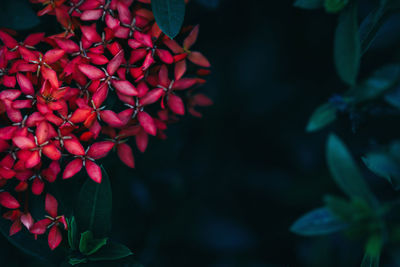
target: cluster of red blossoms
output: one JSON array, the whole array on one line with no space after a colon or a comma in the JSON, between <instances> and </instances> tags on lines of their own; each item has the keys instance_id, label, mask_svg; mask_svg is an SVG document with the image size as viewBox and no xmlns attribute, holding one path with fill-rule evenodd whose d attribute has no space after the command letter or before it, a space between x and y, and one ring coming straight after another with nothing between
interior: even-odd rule
<instances>
[{"instance_id":1,"label":"cluster of red blossoms","mask_svg":"<svg viewBox=\"0 0 400 267\"><path fill-rule=\"evenodd\" d=\"M64 179L71 178L84 167L89 177L99 184L102 179L101 169L95 161L104 157L114 148L124 164L134 168L134 159L131 147L127 143L129 137L134 137L139 151L144 152L147 146L149 135L165 138L164 132L168 123L177 121L177 115L184 115L186 110L195 116L202 116L194 107L211 105L211 100L202 94L194 93L195 89L206 81L201 77L209 74L210 62L199 52L189 50L197 39L199 27L188 27L181 30L185 38L182 45L163 34L158 26L150 9L150 0L30 0L46 6L37 15L54 15L64 31L58 34L46 37L44 33L31 34L22 42L15 40L15 32L7 29L0 30L0 39L3 44L0 48L0 114L2 123L0 127L0 205L9 209L3 216L13 222L9 235L19 232L23 226L36 235L44 234L49 228L48 241L51 249L57 248L63 238L59 228L67 229L64 216L57 216L57 200L47 192L45 199L45 209L49 215L36 222L30 214L27 202L22 207L17 199L24 199L19 194L40 195L45 191L45 184L54 182L59 175ZM194 70L189 78L185 75L189 70Z\"/></svg>"}]
</instances>

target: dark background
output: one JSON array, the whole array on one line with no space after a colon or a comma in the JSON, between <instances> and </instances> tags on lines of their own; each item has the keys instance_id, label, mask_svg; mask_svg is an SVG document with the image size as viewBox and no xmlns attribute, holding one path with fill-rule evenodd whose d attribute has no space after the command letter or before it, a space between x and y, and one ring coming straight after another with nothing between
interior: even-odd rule
<instances>
[{"instance_id":1,"label":"dark background","mask_svg":"<svg viewBox=\"0 0 400 267\"><path fill-rule=\"evenodd\" d=\"M374 130L376 124L383 125L381 118L372 118L368 123L362 122L356 134L351 130L352 122L344 117L332 126L318 133L308 134L305 129L309 116L316 107L335 93L342 93L345 89L335 72L332 57L332 48L336 17L322 11L306 11L293 8L292 1L265 1L253 0L241 1L221 0L219 5L214 1L191 1L187 9L186 19L188 23L201 25L199 39L194 48L204 53L212 63L212 73L202 90L214 100L214 105L204 110L204 119L188 117L169 127L167 141L152 139L146 153L135 152L137 168L132 171L117 160L105 161L105 167L110 175L113 189L113 237L130 247L138 261L145 266L358 266L362 257L362 242L337 235L315 238L300 237L289 232L290 225L302 214L323 204L323 194L341 194L329 176L324 157L325 138L329 132L335 131L349 144L356 155L363 153L372 141L382 143L399 132L392 126L390 132ZM363 61L363 73L396 57L396 28L399 19L395 18L387 25L385 38L380 39ZM32 266L33 260L12 247L5 239L0 239L0 257L7 266ZM367 2L360 10L361 16L370 9ZM51 27L43 19L39 27ZM370 177L372 183L378 183L375 177ZM383 191L388 186L379 184Z\"/></svg>"}]
</instances>

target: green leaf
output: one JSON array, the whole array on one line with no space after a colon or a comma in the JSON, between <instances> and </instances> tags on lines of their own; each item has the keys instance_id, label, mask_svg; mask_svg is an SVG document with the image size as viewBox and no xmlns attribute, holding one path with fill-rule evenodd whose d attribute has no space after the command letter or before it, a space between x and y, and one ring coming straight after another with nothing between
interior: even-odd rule
<instances>
[{"instance_id":1,"label":"green leaf","mask_svg":"<svg viewBox=\"0 0 400 267\"><path fill-rule=\"evenodd\" d=\"M391 89L399 82L400 74L400 66L396 64L390 64L382 67L377 70L369 77L361 83L348 92L347 96L353 98L353 103L356 104L372 100L380 96L387 91Z\"/></svg>"},{"instance_id":2,"label":"green leaf","mask_svg":"<svg viewBox=\"0 0 400 267\"><path fill-rule=\"evenodd\" d=\"M334 60L337 71L341 79L346 83L350 85L354 85L358 74L361 54L359 34L358 35L357 12L357 6L355 3L351 3L341 12L335 34L334 47Z\"/></svg>"},{"instance_id":3,"label":"green leaf","mask_svg":"<svg viewBox=\"0 0 400 267\"><path fill-rule=\"evenodd\" d=\"M372 152L374 153L369 153L364 157L362 159L366 166L374 173L378 176L384 178L390 182L396 190L400 190L400 162L397 161L392 157L388 154L383 152Z\"/></svg>"},{"instance_id":4,"label":"green leaf","mask_svg":"<svg viewBox=\"0 0 400 267\"><path fill-rule=\"evenodd\" d=\"M301 235L308 236L319 235L323 235L333 233L345 229L348 225L341 220L328 209L329 208L324 207L323 208L319 208L307 213L301 217L291 226L290 230L295 233Z\"/></svg>"},{"instance_id":5,"label":"green leaf","mask_svg":"<svg viewBox=\"0 0 400 267\"><path fill-rule=\"evenodd\" d=\"M68 241L71 249L76 249L77 239L77 228L76 221L74 216L72 216L71 219L67 220L68 226Z\"/></svg>"},{"instance_id":6,"label":"green leaf","mask_svg":"<svg viewBox=\"0 0 400 267\"><path fill-rule=\"evenodd\" d=\"M379 235L374 235L369 238L369 239L366 245L365 252L361 265L361 267L379 267L380 257L382 246L382 237Z\"/></svg>"},{"instance_id":7,"label":"green leaf","mask_svg":"<svg viewBox=\"0 0 400 267\"><path fill-rule=\"evenodd\" d=\"M336 119L336 115L337 109L330 103L325 103L317 108L312 114L308 123L306 129L307 132L311 132L319 130L330 124Z\"/></svg>"},{"instance_id":8,"label":"green leaf","mask_svg":"<svg viewBox=\"0 0 400 267\"><path fill-rule=\"evenodd\" d=\"M86 255L90 255L96 252L107 243L107 238L94 239L93 234L91 231L87 231L83 233L82 232L79 246L79 250L82 254Z\"/></svg>"},{"instance_id":9,"label":"green leaf","mask_svg":"<svg viewBox=\"0 0 400 267\"><path fill-rule=\"evenodd\" d=\"M163 32L172 39L179 33L182 26L184 20L185 10L185 4L184 0L152 0L151 3L153 14L154 12L155 19L158 25Z\"/></svg>"},{"instance_id":10,"label":"green leaf","mask_svg":"<svg viewBox=\"0 0 400 267\"><path fill-rule=\"evenodd\" d=\"M331 196L330 197L329 195L324 197L324 201L327 207L337 216L341 219L346 222L352 222L353 217L354 213L354 208L348 200L341 197Z\"/></svg>"},{"instance_id":11,"label":"green leaf","mask_svg":"<svg viewBox=\"0 0 400 267\"><path fill-rule=\"evenodd\" d=\"M348 4L349 0L325 0L324 3L325 10L329 13L337 13L340 11Z\"/></svg>"},{"instance_id":12,"label":"green leaf","mask_svg":"<svg viewBox=\"0 0 400 267\"><path fill-rule=\"evenodd\" d=\"M69 264L74 266L75 265L83 263L86 263L88 261L87 258L70 258L68 261Z\"/></svg>"},{"instance_id":13,"label":"green leaf","mask_svg":"<svg viewBox=\"0 0 400 267\"><path fill-rule=\"evenodd\" d=\"M342 191L352 198L359 198L364 200L370 204L375 204L376 202L375 198L369 189L362 176L357 166L348 150L341 140L335 135L331 134L328 139L326 151L327 163L330 171L335 181Z\"/></svg>"},{"instance_id":14,"label":"green leaf","mask_svg":"<svg viewBox=\"0 0 400 267\"><path fill-rule=\"evenodd\" d=\"M115 260L127 257L133 254L130 250L130 249L123 245L115 242L109 242L94 254L88 257L91 261L111 260Z\"/></svg>"},{"instance_id":15,"label":"green leaf","mask_svg":"<svg viewBox=\"0 0 400 267\"><path fill-rule=\"evenodd\" d=\"M111 187L108 176L103 167L102 168L102 182L99 184L88 178L80 191L75 214L78 226L81 231L90 230L97 236L107 236L111 228L112 195Z\"/></svg>"},{"instance_id":16,"label":"green leaf","mask_svg":"<svg viewBox=\"0 0 400 267\"><path fill-rule=\"evenodd\" d=\"M41 22L35 13L29 1L23 0L1 0L0 17L0 27L11 28L15 30L24 30L32 28L36 26Z\"/></svg>"},{"instance_id":17,"label":"green leaf","mask_svg":"<svg viewBox=\"0 0 400 267\"><path fill-rule=\"evenodd\" d=\"M323 6L324 0L297 0L296 2L295 0L294 6L299 8L308 9L315 9L322 8Z\"/></svg>"}]
</instances>

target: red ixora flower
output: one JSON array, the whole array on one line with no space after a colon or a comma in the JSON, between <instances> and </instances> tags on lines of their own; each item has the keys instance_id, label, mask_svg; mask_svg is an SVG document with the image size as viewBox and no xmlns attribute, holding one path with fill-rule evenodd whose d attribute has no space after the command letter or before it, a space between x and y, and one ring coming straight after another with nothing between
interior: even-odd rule
<instances>
[{"instance_id":1,"label":"red ixora flower","mask_svg":"<svg viewBox=\"0 0 400 267\"><path fill-rule=\"evenodd\" d=\"M45 210L48 214L45 218L33 224L34 225L30 228L30 232L34 234L39 235L44 234L49 228L48 242L50 249L54 250L61 243L62 239L62 234L59 227L61 227L67 230L67 224L64 215L58 215L58 203L56 199L50 194L46 194L45 203Z\"/></svg>"},{"instance_id":2,"label":"red ixora flower","mask_svg":"<svg viewBox=\"0 0 400 267\"><path fill-rule=\"evenodd\" d=\"M209 74L210 63L201 53L190 49L198 38L199 26L184 28L183 33L190 31L184 40L182 46L162 33L154 19L149 0L30 0L43 6L37 15L53 15L64 31L51 36L40 33L33 33L22 39L12 30L0 28L0 205L7 209L2 217L11 221L10 236L24 229L37 236L48 232L48 242L51 249L55 249L62 240L61 229L68 229L63 215L58 215L58 201L48 192L52 188L47 184L59 182L56 178L71 179L84 168L88 177L97 183L102 183L102 172L98 162L113 150L127 167L135 168L135 153L145 151L152 136L165 140L168 125L177 121L187 112L195 116L202 116L195 108L210 105L212 100L198 92L204 81L204 76ZM45 217L35 218L31 215L31 195L45 195Z\"/></svg>"}]
</instances>

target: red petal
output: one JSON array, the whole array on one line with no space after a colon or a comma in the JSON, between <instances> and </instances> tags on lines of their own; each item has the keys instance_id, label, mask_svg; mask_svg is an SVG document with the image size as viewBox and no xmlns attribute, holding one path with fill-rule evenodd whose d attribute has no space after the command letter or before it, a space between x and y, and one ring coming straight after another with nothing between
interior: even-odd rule
<instances>
[{"instance_id":1,"label":"red petal","mask_svg":"<svg viewBox=\"0 0 400 267\"><path fill-rule=\"evenodd\" d=\"M189 54L188 59L195 64L200 66L203 67L210 67L211 65L210 63L204 55L199 52L193 52Z\"/></svg>"},{"instance_id":2,"label":"red petal","mask_svg":"<svg viewBox=\"0 0 400 267\"><path fill-rule=\"evenodd\" d=\"M56 146L52 144L47 144L49 145L44 146L42 150L45 155L52 160L59 160L61 157L61 153L57 148Z\"/></svg>"},{"instance_id":3,"label":"red petal","mask_svg":"<svg viewBox=\"0 0 400 267\"><path fill-rule=\"evenodd\" d=\"M98 20L102 15L103 11L104 10L97 9L95 10L86 10L81 14L80 19L84 21Z\"/></svg>"},{"instance_id":4,"label":"red petal","mask_svg":"<svg viewBox=\"0 0 400 267\"><path fill-rule=\"evenodd\" d=\"M47 218L46 218L37 222L31 227L30 232L34 234L44 234L46 232L47 228L47 226L51 224L52 222L53 221Z\"/></svg>"},{"instance_id":5,"label":"red petal","mask_svg":"<svg viewBox=\"0 0 400 267\"><path fill-rule=\"evenodd\" d=\"M145 131L141 130L136 136L136 144L139 150L139 151L144 152L146 150L148 143L148 135Z\"/></svg>"},{"instance_id":6,"label":"red petal","mask_svg":"<svg viewBox=\"0 0 400 267\"><path fill-rule=\"evenodd\" d=\"M111 60L108 64L107 67L107 71L109 75L113 75L118 69L123 62L124 60L124 50L121 49Z\"/></svg>"},{"instance_id":7,"label":"red petal","mask_svg":"<svg viewBox=\"0 0 400 267\"><path fill-rule=\"evenodd\" d=\"M41 179L37 178L36 177L33 181L31 189L33 194L38 195L40 195L43 191L44 187L44 183Z\"/></svg>"},{"instance_id":8,"label":"red petal","mask_svg":"<svg viewBox=\"0 0 400 267\"><path fill-rule=\"evenodd\" d=\"M117 151L118 155L122 162L123 162L129 167L134 168L134 159L131 147L127 144L126 143L122 143L117 146Z\"/></svg>"},{"instance_id":9,"label":"red petal","mask_svg":"<svg viewBox=\"0 0 400 267\"><path fill-rule=\"evenodd\" d=\"M101 169L98 165L93 162L89 160L90 161L86 161L86 170L90 178L97 183L101 183L102 177Z\"/></svg>"},{"instance_id":10,"label":"red petal","mask_svg":"<svg viewBox=\"0 0 400 267\"><path fill-rule=\"evenodd\" d=\"M47 122L43 121L41 122L40 122L36 129L36 135L38 143L41 144L47 141L49 133L49 128Z\"/></svg>"},{"instance_id":11,"label":"red petal","mask_svg":"<svg viewBox=\"0 0 400 267\"><path fill-rule=\"evenodd\" d=\"M46 67L42 67L41 69L41 73L44 79L49 81L52 87L54 88L58 88L59 86L59 84L57 74L55 71Z\"/></svg>"},{"instance_id":12,"label":"red petal","mask_svg":"<svg viewBox=\"0 0 400 267\"><path fill-rule=\"evenodd\" d=\"M26 95L33 95L35 92L31 81L24 75L20 73L17 73L17 77L16 75L17 81L20 87L22 92Z\"/></svg>"},{"instance_id":13,"label":"red petal","mask_svg":"<svg viewBox=\"0 0 400 267\"><path fill-rule=\"evenodd\" d=\"M21 149L31 149L36 147L36 146L33 140L27 137L21 136L17 136L13 138L13 143L18 147Z\"/></svg>"},{"instance_id":14,"label":"red petal","mask_svg":"<svg viewBox=\"0 0 400 267\"><path fill-rule=\"evenodd\" d=\"M34 46L41 42L43 39L45 35L45 33L35 33L28 35L24 41L24 44L30 46Z\"/></svg>"},{"instance_id":15,"label":"red petal","mask_svg":"<svg viewBox=\"0 0 400 267\"><path fill-rule=\"evenodd\" d=\"M68 152L74 155L85 155L85 152L83 147L81 143L77 139L73 138L73 139L64 140L64 146Z\"/></svg>"},{"instance_id":16,"label":"red petal","mask_svg":"<svg viewBox=\"0 0 400 267\"><path fill-rule=\"evenodd\" d=\"M185 111L184 104L181 98L175 95L170 94L168 97L168 105L171 110L175 113L179 115L184 115Z\"/></svg>"},{"instance_id":17,"label":"red petal","mask_svg":"<svg viewBox=\"0 0 400 267\"><path fill-rule=\"evenodd\" d=\"M119 80L121 81L112 81L112 84L119 93L130 96L135 96L139 93L138 92L134 86L128 81L124 80Z\"/></svg>"},{"instance_id":18,"label":"red petal","mask_svg":"<svg viewBox=\"0 0 400 267\"><path fill-rule=\"evenodd\" d=\"M19 220L15 220L11 226L9 231L9 235L11 236L19 232L22 228L21 222Z\"/></svg>"},{"instance_id":19,"label":"red petal","mask_svg":"<svg viewBox=\"0 0 400 267\"><path fill-rule=\"evenodd\" d=\"M63 179L67 179L73 176L80 171L83 165L82 159L78 158L76 159L67 164L63 173Z\"/></svg>"},{"instance_id":20,"label":"red petal","mask_svg":"<svg viewBox=\"0 0 400 267\"><path fill-rule=\"evenodd\" d=\"M182 79L175 81L175 83L173 85L173 89L178 90L183 90L191 87L197 83L197 80L193 78L182 78Z\"/></svg>"},{"instance_id":21,"label":"red petal","mask_svg":"<svg viewBox=\"0 0 400 267\"><path fill-rule=\"evenodd\" d=\"M34 221L30 213L26 213L21 215L20 219L23 225L24 225L29 231L34 223Z\"/></svg>"},{"instance_id":22,"label":"red petal","mask_svg":"<svg viewBox=\"0 0 400 267\"><path fill-rule=\"evenodd\" d=\"M89 149L87 153L88 156L94 159L99 159L105 157L114 146L114 143L110 141L102 141L100 142L94 143Z\"/></svg>"},{"instance_id":23,"label":"red petal","mask_svg":"<svg viewBox=\"0 0 400 267\"><path fill-rule=\"evenodd\" d=\"M98 80L106 77L103 71L99 70L99 69L91 65L85 64L80 64L78 67L81 72L86 75L89 79L94 80Z\"/></svg>"},{"instance_id":24,"label":"red petal","mask_svg":"<svg viewBox=\"0 0 400 267\"><path fill-rule=\"evenodd\" d=\"M140 124L147 133L151 135L155 136L157 132L157 129L154 122L153 118L147 113L143 111L142 111L138 113L137 117Z\"/></svg>"},{"instance_id":25,"label":"red petal","mask_svg":"<svg viewBox=\"0 0 400 267\"><path fill-rule=\"evenodd\" d=\"M9 193L5 191L1 192L0 193L0 205L2 205L4 207L11 209L15 209L20 207L20 205L16 199Z\"/></svg>"},{"instance_id":26,"label":"red petal","mask_svg":"<svg viewBox=\"0 0 400 267\"><path fill-rule=\"evenodd\" d=\"M71 40L63 38L64 39L58 38L56 38L54 39L58 46L63 50L68 53L71 53L76 52L80 50L78 45L74 42Z\"/></svg>"},{"instance_id":27,"label":"red petal","mask_svg":"<svg viewBox=\"0 0 400 267\"><path fill-rule=\"evenodd\" d=\"M161 60L162 61L167 64L172 64L174 60L171 54L167 50L161 49L156 49L156 53Z\"/></svg>"},{"instance_id":28,"label":"red petal","mask_svg":"<svg viewBox=\"0 0 400 267\"><path fill-rule=\"evenodd\" d=\"M140 99L140 105L142 105L143 106L152 104L159 100L164 93L164 90L161 88L157 88L148 92L144 97Z\"/></svg>"},{"instance_id":29,"label":"red petal","mask_svg":"<svg viewBox=\"0 0 400 267\"><path fill-rule=\"evenodd\" d=\"M56 62L57 61L61 58L62 58L65 53L65 51L61 49L54 49L47 51L43 57L44 62L48 63L46 64L51 64Z\"/></svg>"},{"instance_id":30,"label":"red petal","mask_svg":"<svg viewBox=\"0 0 400 267\"><path fill-rule=\"evenodd\" d=\"M52 217L54 218L57 217L58 204L57 200L50 194L48 193L46 194L45 203L45 209L48 214Z\"/></svg>"},{"instance_id":31,"label":"red petal","mask_svg":"<svg viewBox=\"0 0 400 267\"><path fill-rule=\"evenodd\" d=\"M62 235L57 225L53 225L55 226L52 226L49 232L48 239L48 243L51 250L53 250L57 247L58 247L62 240Z\"/></svg>"},{"instance_id":32,"label":"red petal","mask_svg":"<svg viewBox=\"0 0 400 267\"><path fill-rule=\"evenodd\" d=\"M184 41L184 44L183 44L186 49L188 49L196 42L198 35L199 29L199 25L198 25L194 27L190 33L186 38Z\"/></svg>"}]
</instances>

